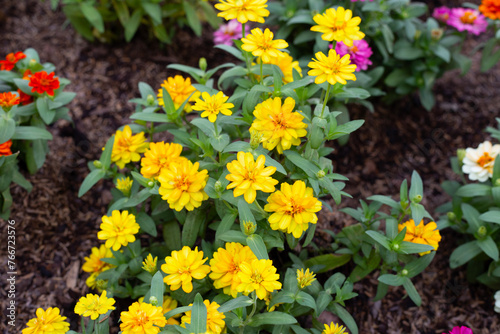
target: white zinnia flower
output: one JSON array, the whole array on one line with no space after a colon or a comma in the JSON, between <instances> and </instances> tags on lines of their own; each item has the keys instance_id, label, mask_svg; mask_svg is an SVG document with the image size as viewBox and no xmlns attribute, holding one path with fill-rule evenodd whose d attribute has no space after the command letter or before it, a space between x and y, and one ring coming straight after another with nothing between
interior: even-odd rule
<instances>
[{"instance_id":1,"label":"white zinnia flower","mask_svg":"<svg viewBox=\"0 0 500 334\"><path fill-rule=\"evenodd\" d=\"M495 300L495 303L494 308L495 312L496 312L500 313L500 290L496 292L494 296Z\"/></svg>"},{"instance_id":2,"label":"white zinnia flower","mask_svg":"<svg viewBox=\"0 0 500 334\"><path fill-rule=\"evenodd\" d=\"M467 174L469 174L469 179L473 181L476 180L483 182L492 176L494 163L496 157L500 152L500 144L493 145L488 141L484 141L486 142L481 143L477 149L467 148L465 157L463 161L462 171Z\"/></svg>"}]
</instances>

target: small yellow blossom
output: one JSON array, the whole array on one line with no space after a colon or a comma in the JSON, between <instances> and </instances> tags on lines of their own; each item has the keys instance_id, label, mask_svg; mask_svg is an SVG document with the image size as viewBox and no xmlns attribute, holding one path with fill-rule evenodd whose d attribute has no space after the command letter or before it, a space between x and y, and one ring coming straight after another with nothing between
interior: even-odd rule
<instances>
[{"instance_id":1,"label":"small yellow blossom","mask_svg":"<svg viewBox=\"0 0 500 334\"><path fill-rule=\"evenodd\" d=\"M176 163L172 163L168 169L162 170L158 179L160 182L159 194L162 195L162 199L168 201L170 208L180 212L185 207L189 212L201 206L202 201L207 200L208 196L204 190L209 177L207 170L198 171L199 165L198 161L194 164L190 161L186 159Z\"/></svg>"},{"instance_id":2,"label":"small yellow blossom","mask_svg":"<svg viewBox=\"0 0 500 334\"><path fill-rule=\"evenodd\" d=\"M220 334L225 328L225 320L224 322L225 317L224 313L219 312L218 309L221 306L215 302L211 302L208 300L204 300L203 303L205 304L207 311L207 330L204 334ZM191 311L187 311L185 315L181 319L182 323L181 327L186 327L185 325L191 323ZM188 305L192 307L192 304Z\"/></svg>"},{"instance_id":3,"label":"small yellow blossom","mask_svg":"<svg viewBox=\"0 0 500 334\"><path fill-rule=\"evenodd\" d=\"M75 306L74 312L84 317L90 317L92 320L96 320L100 315L105 314L110 310L114 310L116 308L112 305L116 302L113 298L108 298L106 295L106 291L103 291L101 296L93 294L87 294L86 297L81 297L78 302Z\"/></svg>"},{"instance_id":4,"label":"small yellow blossom","mask_svg":"<svg viewBox=\"0 0 500 334\"><path fill-rule=\"evenodd\" d=\"M225 248L219 248L213 255L213 259L210 260L210 266L211 272L209 276L214 282L214 287L217 289L223 288L223 293L236 297L238 292L237 287L241 281L238 277L238 273L240 272L240 265L244 262L250 262L257 258L256 257L248 246L244 246L241 244L232 242L230 243L226 243Z\"/></svg>"},{"instance_id":5,"label":"small yellow blossom","mask_svg":"<svg viewBox=\"0 0 500 334\"><path fill-rule=\"evenodd\" d=\"M147 143L143 131L133 136L130 126L126 125L123 129L123 131L117 130L115 134L114 144L112 150L111 161L115 163L120 168L124 168L127 163L139 161L140 159L140 154L145 152L149 144Z\"/></svg>"},{"instance_id":6,"label":"small yellow blossom","mask_svg":"<svg viewBox=\"0 0 500 334\"><path fill-rule=\"evenodd\" d=\"M169 143L159 142L157 143L150 143L149 149L144 154L144 156L141 160L141 174L146 178L150 178L157 179L161 173L162 170L168 169L171 163L178 163L187 159L181 155L183 149L182 145L175 143Z\"/></svg>"},{"instance_id":7,"label":"small yellow blossom","mask_svg":"<svg viewBox=\"0 0 500 334\"><path fill-rule=\"evenodd\" d=\"M105 246L116 251L122 246L126 246L127 244L135 241L135 234L139 232L140 226L136 222L135 216L127 211L120 212L119 210L114 210L111 216L103 216L101 226L100 224L101 231L98 232L98 239L102 240L106 240Z\"/></svg>"},{"instance_id":8,"label":"small yellow blossom","mask_svg":"<svg viewBox=\"0 0 500 334\"><path fill-rule=\"evenodd\" d=\"M312 18L318 25L311 27L311 31L314 31L323 33L322 39L328 41L334 41L342 42L348 46L353 46L353 40L360 40L364 38L365 34L360 31L359 25L361 21L360 17L352 17L352 11L348 9L344 9L343 7L338 7L337 9L333 8L327 9L324 14L317 14Z\"/></svg>"},{"instance_id":9,"label":"small yellow blossom","mask_svg":"<svg viewBox=\"0 0 500 334\"><path fill-rule=\"evenodd\" d=\"M244 50L252 53L253 56L260 57L264 63L269 63L272 57L284 57L284 53L278 49L284 49L288 47L288 43L282 39L273 40L274 35L267 27L264 32L259 28L255 28L251 30L251 34L247 35L246 37L241 39L243 43L241 47Z\"/></svg>"},{"instance_id":10,"label":"small yellow blossom","mask_svg":"<svg viewBox=\"0 0 500 334\"><path fill-rule=\"evenodd\" d=\"M143 269L153 275L156 273L157 269L157 263L158 257L154 257L150 254L148 254L148 255L144 261L142 262L143 266L142 269Z\"/></svg>"},{"instance_id":11,"label":"small yellow blossom","mask_svg":"<svg viewBox=\"0 0 500 334\"><path fill-rule=\"evenodd\" d=\"M113 258L113 255L110 249L103 244L99 248L95 247L92 247L90 256L84 258L85 262L82 266L82 270L86 272L93 273L100 273L112 267L111 265L101 260L101 259L106 258Z\"/></svg>"},{"instance_id":12,"label":"small yellow blossom","mask_svg":"<svg viewBox=\"0 0 500 334\"><path fill-rule=\"evenodd\" d=\"M219 91L218 93L212 96L206 92L203 92L201 95L203 99L196 99L195 104L191 109L198 111L204 111L201 113L201 117L207 117L213 124L216 120L219 113L221 113L228 116L232 115L232 111L229 109L234 107L234 104L230 103L226 103L229 97L225 96L223 92Z\"/></svg>"},{"instance_id":13,"label":"small yellow blossom","mask_svg":"<svg viewBox=\"0 0 500 334\"><path fill-rule=\"evenodd\" d=\"M162 313L165 314L170 311L178 307L178 302L170 296L164 294L163 298L162 309ZM177 314L167 320L167 325L179 325L180 323L176 318L180 317L180 314ZM140 297L138 300L139 303L142 303L144 301L144 297Z\"/></svg>"},{"instance_id":14,"label":"small yellow blossom","mask_svg":"<svg viewBox=\"0 0 500 334\"><path fill-rule=\"evenodd\" d=\"M238 273L238 277L241 281L238 285L237 290L247 295L252 292L255 291L258 298L263 300L267 297L268 293L281 289L282 285L279 281L279 274L276 273L276 268L272 265L272 261L263 259L259 260L255 259L251 263L245 262L241 263L240 268L240 272Z\"/></svg>"},{"instance_id":15,"label":"small yellow blossom","mask_svg":"<svg viewBox=\"0 0 500 334\"><path fill-rule=\"evenodd\" d=\"M323 52L317 52L315 55L317 59L311 59L314 60L307 65L312 69L307 74L311 76L315 76L315 83L320 84L326 81L333 85L338 82L345 85L348 80L356 81L356 75L353 73L356 69L356 65L351 63L349 54L344 55L341 59L335 50L330 49L327 57Z\"/></svg>"},{"instance_id":16,"label":"small yellow blossom","mask_svg":"<svg viewBox=\"0 0 500 334\"><path fill-rule=\"evenodd\" d=\"M120 316L121 320L120 328L123 334L157 334L160 330L160 328L164 327L167 323L163 313L162 307L157 307L147 303L134 302L129 308L128 311L121 312Z\"/></svg>"},{"instance_id":17,"label":"small yellow blossom","mask_svg":"<svg viewBox=\"0 0 500 334\"><path fill-rule=\"evenodd\" d=\"M189 246L185 246L179 251L172 251L171 256L165 258L166 263L161 266L161 270L167 274L169 274L164 278L164 282L169 285L171 290L174 291L178 289L182 286L182 290L187 293L190 293L193 289L192 279L202 279L207 276L210 271L210 266L204 264L208 258L203 259L203 251L198 251L197 246L193 251Z\"/></svg>"},{"instance_id":18,"label":"small yellow blossom","mask_svg":"<svg viewBox=\"0 0 500 334\"><path fill-rule=\"evenodd\" d=\"M64 320L66 320L66 317L61 316L59 308L55 308L49 307L46 311L41 308L36 309L36 317L29 320L27 324L27 328L22 330L22 334L65 334L69 329L70 324Z\"/></svg>"},{"instance_id":19,"label":"small yellow blossom","mask_svg":"<svg viewBox=\"0 0 500 334\"><path fill-rule=\"evenodd\" d=\"M436 250L438 249L439 243L441 240L441 236L439 231L435 222L429 222L426 226L422 220L417 226L412 218L410 220L402 224L399 224L398 229L400 233L406 226L406 232L404 240L410 242L418 244L423 244L431 246ZM421 255L429 254L432 251L427 251L418 254Z\"/></svg>"},{"instance_id":20,"label":"small yellow blossom","mask_svg":"<svg viewBox=\"0 0 500 334\"><path fill-rule=\"evenodd\" d=\"M247 203L253 203L256 197L256 191L258 190L269 193L274 191L278 181L272 178L271 176L276 170L276 168L271 166L265 168L265 155L260 155L255 162L252 153L238 152L237 155L237 159L227 164L226 166L230 174L226 175L226 179L232 182L227 187L227 189L235 188L233 192L234 198L243 195Z\"/></svg>"},{"instance_id":21,"label":"small yellow blossom","mask_svg":"<svg viewBox=\"0 0 500 334\"><path fill-rule=\"evenodd\" d=\"M323 334L342 334L346 333L347 334L346 329L342 326L332 322L329 327L326 323L325 326L325 328L322 333Z\"/></svg>"},{"instance_id":22,"label":"small yellow blossom","mask_svg":"<svg viewBox=\"0 0 500 334\"><path fill-rule=\"evenodd\" d=\"M199 93L196 89L191 83L191 79L189 77L185 78L180 75L176 75L175 77L168 77L161 85L161 87L157 96L160 106L164 106L163 93L163 87L168 92L170 96L173 101L175 109L178 109L189 97L189 102L194 102L197 97L198 97ZM187 112L191 111L191 106L188 102L183 109Z\"/></svg>"},{"instance_id":23,"label":"small yellow blossom","mask_svg":"<svg viewBox=\"0 0 500 334\"><path fill-rule=\"evenodd\" d=\"M221 11L217 16L222 17L227 20L236 19L241 23L245 23L249 21L263 23L265 22L264 17L269 16L269 11L266 9L267 5L267 0L220 0L220 3L215 4L215 8Z\"/></svg>"},{"instance_id":24,"label":"small yellow blossom","mask_svg":"<svg viewBox=\"0 0 500 334\"><path fill-rule=\"evenodd\" d=\"M263 147L269 150L277 149L278 153L282 154L284 150L290 149L292 145L296 146L301 144L301 137L307 136L307 124L303 123L304 116L297 112L293 112L295 105L295 100L290 97L286 98L282 105L281 97L270 98L259 104L255 108L254 113L255 119L250 127L250 131L256 131L262 134L262 141Z\"/></svg>"},{"instance_id":25,"label":"small yellow blossom","mask_svg":"<svg viewBox=\"0 0 500 334\"><path fill-rule=\"evenodd\" d=\"M116 188L120 191L126 196L129 196L133 184L133 180L130 179L130 177L125 177L127 178L120 178L116 180Z\"/></svg>"},{"instance_id":26,"label":"small yellow blossom","mask_svg":"<svg viewBox=\"0 0 500 334\"><path fill-rule=\"evenodd\" d=\"M304 269L299 269L301 270L297 270L297 277L298 287L302 289L312 284L312 282L316 280L315 275L313 272L309 272L308 268L304 273Z\"/></svg>"}]
</instances>

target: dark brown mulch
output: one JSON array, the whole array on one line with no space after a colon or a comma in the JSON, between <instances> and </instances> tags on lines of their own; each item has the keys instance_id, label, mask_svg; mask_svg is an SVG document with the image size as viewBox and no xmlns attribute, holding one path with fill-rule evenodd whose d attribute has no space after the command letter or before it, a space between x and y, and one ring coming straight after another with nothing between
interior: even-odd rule
<instances>
[{"instance_id":1,"label":"dark brown mulch","mask_svg":"<svg viewBox=\"0 0 500 334\"><path fill-rule=\"evenodd\" d=\"M143 34L128 44L103 45L89 43L81 38L68 26L63 31L64 14L50 11L49 1L26 0L7 3L0 7L1 55L31 47L38 51L42 60L56 64L57 74L73 81L68 89L78 93L70 108L76 127L62 121L51 127L54 139L50 144L51 152L44 166L36 175L28 177L34 187L30 195L18 188L13 188L14 204L11 219L16 220L18 278L16 299L18 303L16 333L20 331L38 307L60 307L70 319L74 330L78 327L73 311L76 300L87 292L84 281L87 276L80 270L83 259L97 243L96 233L110 196L106 186L100 183L81 199L77 198L78 188L87 172L87 161L98 158L101 147L118 126L126 123L134 107L128 100L139 95L137 83L143 81L156 88L172 71L166 69L166 64L175 63L197 66L198 57L204 55L212 67L228 58L212 48L208 31L199 39L187 31L181 31L172 45L163 47ZM430 112L426 112L415 98L409 98L392 106L378 105L374 115L353 107L352 118L366 120L365 126L351 136L349 143L332 154L338 172L349 177L346 190L354 199L347 199L332 213L323 211L320 227L338 230L352 220L337 210L341 207L356 207L359 200L374 194L396 195L403 179L409 179L413 170L417 170L424 180L425 196L423 203L433 214L436 207L448 200L438 184L454 176L449 166L449 158L459 148L476 146L485 139L484 127L494 124L494 117L498 117L500 70L498 66L488 73L480 73L476 64L464 79L454 72L439 80L435 88L439 104ZM457 325L467 325L477 333L499 333L499 317L493 310L493 292L483 286L467 284L463 267L452 271L448 266L449 253L458 245L459 235L444 230L442 243L434 261L425 273L415 278L414 282L423 299L423 307L415 307L401 289L393 288L384 300L377 302L371 300L375 293L376 275L354 285L360 295L346 304L356 320L362 333L441 333ZM5 282L1 281L0 306L5 311ZM2 319L0 326L6 333L6 318ZM3 232L7 228L2 220L0 227ZM0 251L3 259L6 254L3 247Z\"/></svg>"}]
</instances>

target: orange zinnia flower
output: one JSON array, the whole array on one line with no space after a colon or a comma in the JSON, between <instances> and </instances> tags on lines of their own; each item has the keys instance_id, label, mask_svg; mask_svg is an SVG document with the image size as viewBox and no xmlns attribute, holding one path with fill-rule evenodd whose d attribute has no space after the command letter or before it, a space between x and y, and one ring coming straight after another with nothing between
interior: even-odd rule
<instances>
[{"instance_id":1,"label":"orange zinnia flower","mask_svg":"<svg viewBox=\"0 0 500 334\"><path fill-rule=\"evenodd\" d=\"M17 91L19 95L19 104L21 105L25 105L29 104L33 102L33 98L32 96L27 94L23 92L19 89Z\"/></svg>"},{"instance_id":2,"label":"orange zinnia flower","mask_svg":"<svg viewBox=\"0 0 500 334\"><path fill-rule=\"evenodd\" d=\"M11 149L12 143L12 142L13 141L9 140L7 142L0 144L0 156L5 156L12 155Z\"/></svg>"},{"instance_id":3,"label":"orange zinnia flower","mask_svg":"<svg viewBox=\"0 0 500 334\"><path fill-rule=\"evenodd\" d=\"M482 2L480 6L479 7L480 12L485 16L489 18L494 20L496 19L500 19L500 0L482 0Z\"/></svg>"},{"instance_id":4,"label":"orange zinnia flower","mask_svg":"<svg viewBox=\"0 0 500 334\"><path fill-rule=\"evenodd\" d=\"M0 107L7 108L9 108L20 103L20 100L18 96L9 92L5 92L7 93L0 93Z\"/></svg>"},{"instance_id":5,"label":"orange zinnia flower","mask_svg":"<svg viewBox=\"0 0 500 334\"><path fill-rule=\"evenodd\" d=\"M26 58L25 54L21 52L16 52L15 54L11 53L6 56L6 60L0 60L0 70L5 70L9 71L13 69L16 63L20 60Z\"/></svg>"},{"instance_id":6,"label":"orange zinnia flower","mask_svg":"<svg viewBox=\"0 0 500 334\"><path fill-rule=\"evenodd\" d=\"M32 74L32 71L30 69L26 69L23 74L23 75L22 79L26 80L30 80L29 79Z\"/></svg>"},{"instance_id":7,"label":"orange zinnia flower","mask_svg":"<svg viewBox=\"0 0 500 334\"><path fill-rule=\"evenodd\" d=\"M54 96L54 90L59 88L60 85L58 77L54 78L54 71L49 74L43 70L42 72L38 72L33 74L30 78L29 86L32 87L32 92L36 92L42 95L45 91L50 96Z\"/></svg>"}]
</instances>

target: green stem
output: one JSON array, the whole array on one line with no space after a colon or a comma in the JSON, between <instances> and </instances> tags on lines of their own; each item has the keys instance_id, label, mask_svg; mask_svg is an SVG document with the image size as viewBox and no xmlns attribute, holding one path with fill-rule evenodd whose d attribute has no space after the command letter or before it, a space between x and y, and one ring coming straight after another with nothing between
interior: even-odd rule
<instances>
[{"instance_id":1,"label":"green stem","mask_svg":"<svg viewBox=\"0 0 500 334\"><path fill-rule=\"evenodd\" d=\"M263 85L263 62L261 58L260 61L260 84Z\"/></svg>"},{"instance_id":2,"label":"green stem","mask_svg":"<svg viewBox=\"0 0 500 334\"><path fill-rule=\"evenodd\" d=\"M132 258L135 258L136 256L135 252L131 249L131 248L127 243L127 246L126 246L129 250L132 256Z\"/></svg>"},{"instance_id":3,"label":"green stem","mask_svg":"<svg viewBox=\"0 0 500 334\"><path fill-rule=\"evenodd\" d=\"M259 210L264 216L265 217L269 216L268 215L268 214L261 206L256 199L254 202Z\"/></svg>"},{"instance_id":4,"label":"green stem","mask_svg":"<svg viewBox=\"0 0 500 334\"><path fill-rule=\"evenodd\" d=\"M330 87L331 89L331 85L332 84L328 83L328 87L327 88L325 97L324 102L322 107L321 116L319 117L323 118L323 115L325 107L329 97Z\"/></svg>"},{"instance_id":5,"label":"green stem","mask_svg":"<svg viewBox=\"0 0 500 334\"><path fill-rule=\"evenodd\" d=\"M95 334L99 334L98 327L98 320L97 318L94 324L94 328Z\"/></svg>"},{"instance_id":6,"label":"green stem","mask_svg":"<svg viewBox=\"0 0 500 334\"><path fill-rule=\"evenodd\" d=\"M242 38L245 38L245 23L242 23Z\"/></svg>"},{"instance_id":7,"label":"green stem","mask_svg":"<svg viewBox=\"0 0 500 334\"><path fill-rule=\"evenodd\" d=\"M216 121L212 124L214 124L215 134L216 137L219 137L219 133L217 125L217 118Z\"/></svg>"},{"instance_id":8,"label":"green stem","mask_svg":"<svg viewBox=\"0 0 500 334\"><path fill-rule=\"evenodd\" d=\"M81 320L82 333L85 334L86 334L86 330L84 322L84 318L82 315Z\"/></svg>"},{"instance_id":9,"label":"green stem","mask_svg":"<svg viewBox=\"0 0 500 334\"><path fill-rule=\"evenodd\" d=\"M244 333L244 328L251 320L256 311L257 303L257 295L255 291L252 292L253 300L253 307L251 312L247 317L247 318L241 326L240 325L239 333L242 334Z\"/></svg>"}]
</instances>

